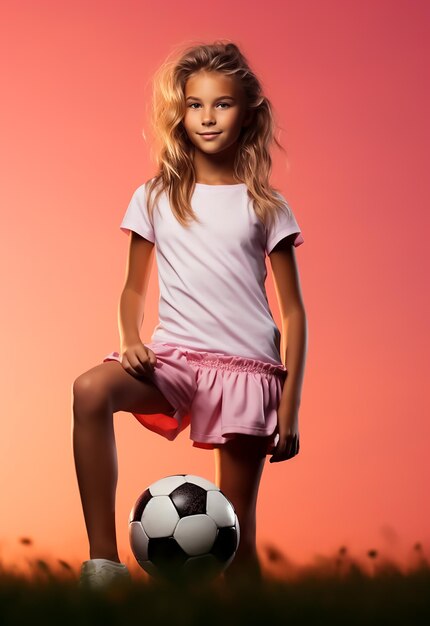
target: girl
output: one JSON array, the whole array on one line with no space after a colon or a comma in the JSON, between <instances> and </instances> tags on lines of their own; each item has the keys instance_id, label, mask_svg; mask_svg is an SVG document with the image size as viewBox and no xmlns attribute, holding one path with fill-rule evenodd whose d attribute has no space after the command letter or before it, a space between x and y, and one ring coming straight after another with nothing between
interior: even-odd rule
<instances>
[{"instance_id":1,"label":"girl","mask_svg":"<svg viewBox=\"0 0 430 626\"><path fill-rule=\"evenodd\" d=\"M268 184L271 169L270 144L275 139L271 105L244 56L235 44L218 42L187 48L177 60L168 60L157 73L154 85L153 122L159 142L158 174L135 190L120 227L130 238L126 280L119 304L120 352L110 352L99 365L80 375L73 383L73 453L89 542L89 559L82 564L80 584L101 585L130 574L118 556L115 526L115 497L117 481L117 459L112 416L117 411L131 412L146 428L172 441L189 425L193 446L215 450L216 484L234 505L240 523L240 543L235 559L224 574L224 581L241 572L261 581L261 571L256 549L256 501L266 455L271 454L270 463L288 460L299 452L298 416L305 359L307 324L293 248L304 242L296 220L284 197ZM148 343L143 344L139 336L155 245L160 290L159 321ZM284 366L280 351L280 333L270 312L265 289L266 253L270 258L282 318Z\"/></svg>"}]
</instances>

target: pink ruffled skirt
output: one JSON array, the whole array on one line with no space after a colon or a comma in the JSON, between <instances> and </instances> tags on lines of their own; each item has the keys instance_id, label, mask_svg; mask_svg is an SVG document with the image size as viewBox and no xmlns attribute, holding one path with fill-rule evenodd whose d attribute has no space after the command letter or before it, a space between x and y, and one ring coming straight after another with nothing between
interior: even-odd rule
<instances>
[{"instance_id":1,"label":"pink ruffled skirt","mask_svg":"<svg viewBox=\"0 0 430 626\"><path fill-rule=\"evenodd\" d=\"M155 353L157 361L153 372L147 374L149 380L153 382L175 409L169 414L159 414L133 413L134 417L147 428L171 441L190 425L190 436L194 447L213 449L239 433L264 437L269 437L266 454L272 454L279 439L277 419L277 412L287 371L283 364L277 365L255 359L210 352L194 351L182 346L161 342L152 342L143 344ZM120 362L120 353L111 351L102 361L116 360Z\"/></svg>"}]
</instances>

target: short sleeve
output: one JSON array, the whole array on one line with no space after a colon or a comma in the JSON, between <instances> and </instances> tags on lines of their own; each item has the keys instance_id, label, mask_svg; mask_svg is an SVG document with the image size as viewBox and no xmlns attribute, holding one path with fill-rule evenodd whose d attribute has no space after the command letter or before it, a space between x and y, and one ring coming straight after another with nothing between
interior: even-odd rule
<instances>
[{"instance_id":1,"label":"short sleeve","mask_svg":"<svg viewBox=\"0 0 430 626\"><path fill-rule=\"evenodd\" d=\"M154 229L149 219L146 198L146 193L145 184L141 184L134 192L120 226L121 230L128 235L132 230L151 242L155 244L155 236Z\"/></svg>"},{"instance_id":2,"label":"short sleeve","mask_svg":"<svg viewBox=\"0 0 430 626\"><path fill-rule=\"evenodd\" d=\"M275 246L284 238L294 233L297 235L293 240L293 245L296 247L304 243L304 239L301 233L301 230L292 210L285 198L281 194L277 193L277 194L286 206L282 210L278 210L271 224L266 229L266 253L268 256Z\"/></svg>"}]
</instances>

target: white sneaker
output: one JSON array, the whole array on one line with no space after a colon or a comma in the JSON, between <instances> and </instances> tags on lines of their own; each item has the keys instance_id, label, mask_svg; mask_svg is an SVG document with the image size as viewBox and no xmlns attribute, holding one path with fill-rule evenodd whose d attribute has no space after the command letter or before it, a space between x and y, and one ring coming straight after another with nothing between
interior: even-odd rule
<instances>
[{"instance_id":1,"label":"white sneaker","mask_svg":"<svg viewBox=\"0 0 430 626\"><path fill-rule=\"evenodd\" d=\"M78 583L78 587L82 588L101 589L107 588L113 583L131 582L130 572L125 564L120 563L106 559L100 558L87 560L82 563L80 577Z\"/></svg>"}]
</instances>

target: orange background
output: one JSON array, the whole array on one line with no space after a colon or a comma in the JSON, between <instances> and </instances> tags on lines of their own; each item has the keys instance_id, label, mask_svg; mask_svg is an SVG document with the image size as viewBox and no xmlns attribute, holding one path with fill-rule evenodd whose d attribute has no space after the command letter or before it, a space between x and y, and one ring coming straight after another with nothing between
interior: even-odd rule
<instances>
[{"instance_id":1,"label":"orange background","mask_svg":"<svg viewBox=\"0 0 430 626\"><path fill-rule=\"evenodd\" d=\"M428 80L430 3L423 1L273 1L256 3L246 12L242 4L223 0L215 5L136 2L3 2L2 6L1 190L2 398L0 449L2 508L1 559L18 564L28 555L18 538L30 535L38 552L77 562L88 557L88 545L74 467L71 440L71 387L74 379L118 347L117 306L124 279L128 240L118 227L134 189L155 173L149 146L140 134L147 129L151 75L174 45L229 38L241 45L274 105L288 157L275 150L273 180L288 199L301 226L305 243L296 250L309 326L307 365L300 412L301 452L293 460L264 467L258 505L257 544L274 543L298 564L346 545L359 557L372 547L404 561L411 556L413 543L420 540L428 550L427 483L430 469L429 452L428 360L429 92ZM172 443L143 428L129 413L114 414L119 465L117 528L120 558L130 555L127 528L129 510L140 492L155 480L173 473L195 473L214 481L213 452L193 448L188 430ZM157 321L158 285L154 262L142 339L147 342ZM270 274L267 287L274 317L281 323Z\"/></svg>"}]
</instances>

